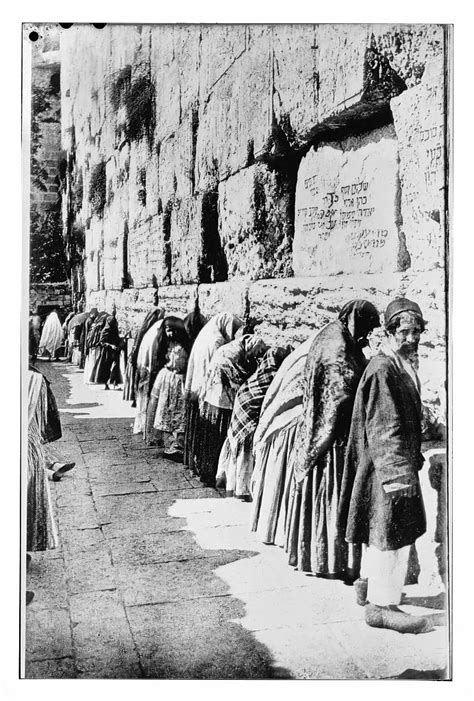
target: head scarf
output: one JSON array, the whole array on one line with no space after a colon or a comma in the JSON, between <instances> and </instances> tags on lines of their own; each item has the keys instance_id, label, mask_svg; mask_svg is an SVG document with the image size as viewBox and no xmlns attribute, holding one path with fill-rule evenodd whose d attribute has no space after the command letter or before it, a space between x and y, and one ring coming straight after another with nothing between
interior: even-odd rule
<instances>
[{"instance_id":1,"label":"head scarf","mask_svg":"<svg viewBox=\"0 0 474 701\"><path fill-rule=\"evenodd\" d=\"M200 390L206 378L208 366L216 350L233 339L236 331L242 325L242 321L237 317L232 314L226 312L222 312L213 317L207 322L199 333L194 343L189 360L186 378L185 387L186 394L196 396Z\"/></svg>"},{"instance_id":2,"label":"head scarf","mask_svg":"<svg viewBox=\"0 0 474 701\"><path fill-rule=\"evenodd\" d=\"M257 359L266 352L267 346L260 337L253 335L246 335L223 346L216 351L210 363L206 379L201 392L201 400L206 402L216 407L226 409L232 409L236 393L245 380L254 372L257 366Z\"/></svg>"},{"instance_id":3,"label":"head scarf","mask_svg":"<svg viewBox=\"0 0 474 701\"><path fill-rule=\"evenodd\" d=\"M256 429L263 401L268 388L273 379L278 368L293 349L288 345L286 348L276 347L269 349L260 361L256 370L240 388L236 396L228 434L229 442L232 448L243 442L247 437L253 434Z\"/></svg>"},{"instance_id":4,"label":"head scarf","mask_svg":"<svg viewBox=\"0 0 474 701\"><path fill-rule=\"evenodd\" d=\"M193 343L201 330L207 322L207 319L201 314L197 308L185 317L184 321L184 325L187 335Z\"/></svg>"},{"instance_id":5,"label":"head scarf","mask_svg":"<svg viewBox=\"0 0 474 701\"><path fill-rule=\"evenodd\" d=\"M185 328L183 320L175 316L168 316L163 319L163 322L157 332L156 340L153 345L150 372L149 391L151 392L154 382L158 373L164 366L166 362L166 355L170 344L170 340L166 334L166 328L172 328L175 332L175 337L173 340L178 343L189 353L191 346L191 342Z\"/></svg>"},{"instance_id":6,"label":"head scarf","mask_svg":"<svg viewBox=\"0 0 474 701\"><path fill-rule=\"evenodd\" d=\"M354 311L354 339L356 340L369 330L380 326L379 314L375 306L370 302L358 299L347 302L342 308L338 316L339 320L347 327L350 316Z\"/></svg>"},{"instance_id":7,"label":"head scarf","mask_svg":"<svg viewBox=\"0 0 474 701\"><path fill-rule=\"evenodd\" d=\"M119 347L121 341L120 336L118 325L114 312L112 315L108 315L106 318L100 334L100 344L108 344L117 347Z\"/></svg>"},{"instance_id":8,"label":"head scarf","mask_svg":"<svg viewBox=\"0 0 474 701\"><path fill-rule=\"evenodd\" d=\"M164 318L164 310L156 307L149 312L147 314L138 332L137 332L129 358L129 362L132 367L136 368L138 354L141 342L146 333L157 320Z\"/></svg>"}]
</instances>

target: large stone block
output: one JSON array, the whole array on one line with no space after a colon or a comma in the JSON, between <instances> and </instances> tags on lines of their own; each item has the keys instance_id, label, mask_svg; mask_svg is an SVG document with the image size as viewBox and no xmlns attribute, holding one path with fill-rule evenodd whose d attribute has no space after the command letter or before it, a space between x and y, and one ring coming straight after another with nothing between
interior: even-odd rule
<instances>
[{"instance_id":1,"label":"large stone block","mask_svg":"<svg viewBox=\"0 0 474 701\"><path fill-rule=\"evenodd\" d=\"M443 56L444 48L444 29L442 25L432 24L402 24L388 25L382 24L373 26L373 34L375 43L379 52L387 58L393 68L404 81L409 89L419 84L422 79L427 64L437 57Z\"/></svg>"},{"instance_id":2,"label":"large stone block","mask_svg":"<svg viewBox=\"0 0 474 701\"><path fill-rule=\"evenodd\" d=\"M202 223L202 196L181 200L176 200L170 211L170 237L169 241L170 253L170 283L179 285L185 283L198 282L199 276L199 266L202 254L203 238Z\"/></svg>"},{"instance_id":3,"label":"large stone block","mask_svg":"<svg viewBox=\"0 0 474 701\"><path fill-rule=\"evenodd\" d=\"M166 315L177 315L184 318L188 314L194 310L195 301L197 294L197 285L171 285L169 286L159 286L158 291L158 307L164 307Z\"/></svg>"},{"instance_id":4,"label":"large stone block","mask_svg":"<svg viewBox=\"0 0 474 701\"><path fill-rule=\"evenodd\" d=\"M403 267L404 259L397 224L399 216L398 207L399 190L397 141L392 127L385 127L359 137L352 137L340 143L324 143L309 152L302 160L298 173L295 212L295 234L293 248L293 266L296 275L311 275L395 271Z\"/></svg>"},{"instance_id":5,"label":"large stone block","mask_svg":"<svg viewBox=\"0 0 474 701\"><path fill-rule=\"evenodd\" d=\"M318 81L316 25L276 25L272 27L273 43L273 71L274 79L273 108L275 116L291 145L297 147L306 142L308 135L319 120L318 109Z\"/></svg>"},{"instance_id":6,"label":"large stone block","mask_svg":"<svg viewBox=\"0 0 474 701\"><path fill-rule=\"evenodd\" d=\"M435 267L444 266L445 220L447 209L446 184L446 133L444 67L442 55L426 69L421 83L393 100L391 104L399 146L401 193L401 212L404 232L413 270L425 270Z\"/></svg>"},{"instance_id":7,"label":"large stone block","mask_svg":"<svg viewBox=\"0 0 474 701\"><path fill-rule=\"evenodd\" d=\"M159 150L158 167L158 192L164 207L166 203L173 197L184 198L189 197L193 194L194 174L194 150L195 110L190 109L183 117L179 126L173 134L161 142Z\"/></svg>"},{"instance_id":8,"label":"large stone block","mask_svg":"<svg viewBox=\"0 0 474 701\"><path fill-rule=\"evenodd\" d=\"M201 312L208 318L220 312L226 311L234 314L242 318L244 317L248 308L248 297L249 281L245 279L236 279L226 282L222 282L211 284L201 284L198 291L199 297L199 307Z\"/></svg>"},{"instance_id":9,"label":"large stone block","mask_svg":"<svg viewBox=\"0 0 474 701\"><path fill-rule=\"evenodd\" d=\"M255 157L264 157L271 144L272 126L271 81L271 69L270 32L261 30L259 42L251 43L218 79L205 102L200 104L196 149L195 184L199 191L214 190L218 182L252 163Z\"/></svg>"},{"instance_id":10,"label":"large stone block","mask_svg":"<svg viewBox=\"0 0 474 701\"><path fill-rule=\"evenodd\" d=\"M292 184L287 175L272 171L264 164L256 164L237 173L220 184L218 189L219 233L227 261L229 277L242 276L252 279L274 276L283 276L291 273L292 203Z\"/></svg>"},{"instance_id":11,"label":"large stone block","mask_svg":"<svg viewBox=\"0 0 474 701\"><path fill-rule=\"evenodd\" d=\"M155 141L159 142L170 136L178 129L183 114L187 112L193 104L197 103L199 94L201 29L199 25L162 25L153 27L151 33L150 61L156 94L156 118Z\"/></svg>"}]
</instances>

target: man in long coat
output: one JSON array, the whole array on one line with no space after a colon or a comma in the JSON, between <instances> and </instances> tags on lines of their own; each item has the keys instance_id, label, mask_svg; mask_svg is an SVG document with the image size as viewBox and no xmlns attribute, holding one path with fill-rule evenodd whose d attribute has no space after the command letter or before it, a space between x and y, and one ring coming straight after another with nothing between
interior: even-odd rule
<instances>
[{"instance_id":1,"label":"man in long coat","mask_svg":"<svg viewBox=\"0 0 474 701\"><path fill-rule=\"evenodd\" d=\"M433 629L427 619L408 615L399 609L407 570L410 546L426 531L425 514L418 473L424 463L421 451L421 412L420 383L417 375L419 339L425 325L419 305L405 298L397 298L388 305L385 315L386 348L370 361L360 381L355 400L345 462L338 526L344 530L348 543L364 545L361 573L358 583L358 602L362 604L367 600L365 619L369 626L388 628L402 632L421 633Z\"/></svg>"}]
</instances>

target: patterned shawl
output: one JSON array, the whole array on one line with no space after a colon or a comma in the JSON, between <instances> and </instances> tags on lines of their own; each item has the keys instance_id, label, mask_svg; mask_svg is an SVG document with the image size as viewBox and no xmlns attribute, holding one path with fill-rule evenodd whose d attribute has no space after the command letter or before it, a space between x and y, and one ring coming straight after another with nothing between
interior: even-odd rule
<instances>
[{"instance_id":1,"label":"patterned shawl","mask_svg":"<svg viewBox=\"0 0 474 701\"><path fill-rule=\"evenodd\" d=\"M304 384L303 411L300 419L296 442L295 465L295 480L300 483L311 470L315 468L319 460L336 441L346 442L356 390L367 361L344 323L340 320L327 324L318 334L311 345L304 371Z\"/></svg>"},{"instance_id":2,"label":"patterned shawl","mask_svg":"<svg viewBox=\"0 0 474 701\"><path fill-rule=\"evenodd\" d=\"M303 395L303 383L304 369L308 353L316 334L316 332L300 345L285 359L276 373L268 389L264 398L256 431L254 437L254 445L261 441L265 440L273 433L286 427L301 414Z\"/></svg>"},{"instance_id":3,"label":"patterned shawl","mask_svg":"<svg viewBox=\"0 0 474 701\"><path fill-rule=\"evenodd\" d=\"M99 345L102 331L107 321L109 315L104 311L99 313L90 326L86 341L86 350L88 351L93 348Z\"/></svg>"},{"instance_id":4,"label":"patterned shawl","mask_svg":"<svg viewBox=\"0 0 474 701\"><path fill-rule=\"evenodd\" d=\"M224 409L232 409L237 391L246 379L256 370L257 358L267 351L267 347L261 338L253 335L246 335L223 346L216 351L209 365L207 376L200 395L201 402L206 402L212 406Z\"/></svg>"},{"instance_id":5,"label":"patterned shawl","mask_svg":"<svg viewBox=\"0 0 474 701\"><path fill-rule=\"evenodd\" d=\"M268 350L259 363L257 369L240 388L237 393L227 437L233 450L255 431L263 402L266 392L283 360L288 356L292 348L275 347Z\"/></svg>"},{"instance_id":6,"label":"patterned shawl","mask_svg":"<svg viewBox=\"0 0 474 701\"><path fill-rule=\"evenodd\" d=\"M216 350L233 339L236 331L242 325L242 321L232 314L226 312L222 312L213 317L205 325L199 333L194 343L189 360L185 385L185 391L187 395L191 394L197 396L206 378L208 368L211 360Z\"/></svg>"}]
</instances>

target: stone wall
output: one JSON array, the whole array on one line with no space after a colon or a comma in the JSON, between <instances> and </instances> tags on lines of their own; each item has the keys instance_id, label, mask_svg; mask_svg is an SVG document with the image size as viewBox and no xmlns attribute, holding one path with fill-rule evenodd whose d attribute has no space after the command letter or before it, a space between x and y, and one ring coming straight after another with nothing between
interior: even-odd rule
<instances>
[{"instance_id":1,"label":"stone wall","mask_svg":"<svg viewBox=\"0 0 474 701\"><path fill-rule=\"evenodd\" d=\"M71 311L72 301L70 286L68 282L62 283L38 283L30 285L29 296L30 311L34 311L38 309L47 309L58 308L64 316Z\"/></svg>"},{"instance_id":2,"label":"stone wall","mask_svg":"<svg viewBox=\"0 0 474 701\"><path fill-rule=\"evenodd\" d=\"M445 368L445 248L447 212L446 197L445 31L441 25L329 25L107 26L102 29L76 24L61 34L62 140L71 166L68 176L69 205L64 215L85 231L85 281L88 304L111 309L115 304L122 328L136 328L152 302L157 287L160 301L170 312L184 314L192 309L197 298L205 315L225 309L250 317L267 339L299 341L332 318L343 303L357 295L373 300L381 311L396 293L415 296L430 321L422 346L422 377L426 399L443 419Z\"/></svg>"}]
</instances>

